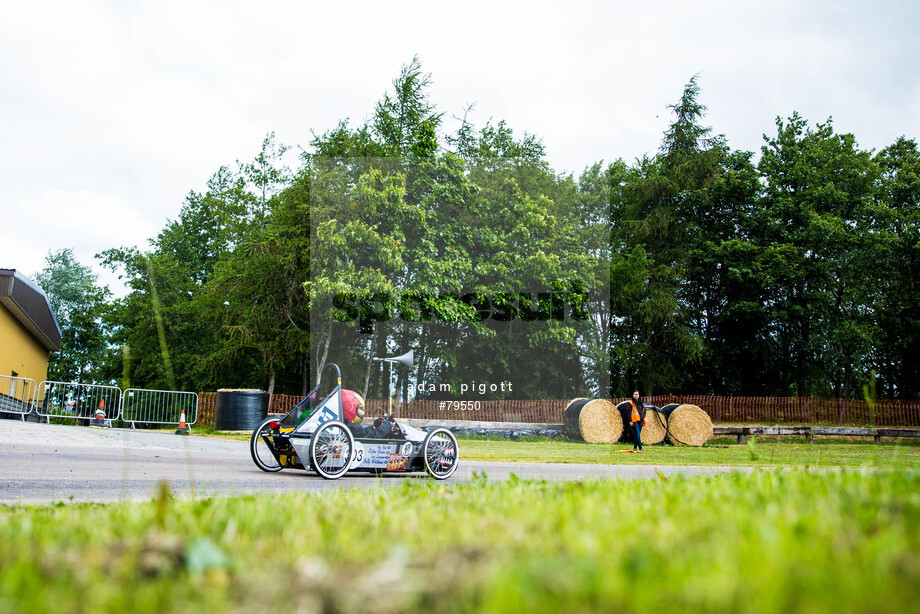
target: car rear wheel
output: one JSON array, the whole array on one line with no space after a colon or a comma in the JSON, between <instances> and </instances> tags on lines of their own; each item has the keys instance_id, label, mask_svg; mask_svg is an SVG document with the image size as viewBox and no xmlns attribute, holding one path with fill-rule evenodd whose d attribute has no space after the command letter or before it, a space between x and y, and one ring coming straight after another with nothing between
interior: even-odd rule
<instances>
[{"instance_id":1,"label":"car rear wheel","mask_svg":"<svg viewBox=\"0 0 920 614\"><path fill-rule=\"evenodd\" d=\"M280 471L282 467L274 455L266 438L271 439L273 435L277 435L277 427L274 428L270 425L274 422L276 425L278 418L272 417L263 421L253 432L250 443L250 450L252 458L256 465L262 470L268 472L275 472Z\"/></svg>"}]
</instances>

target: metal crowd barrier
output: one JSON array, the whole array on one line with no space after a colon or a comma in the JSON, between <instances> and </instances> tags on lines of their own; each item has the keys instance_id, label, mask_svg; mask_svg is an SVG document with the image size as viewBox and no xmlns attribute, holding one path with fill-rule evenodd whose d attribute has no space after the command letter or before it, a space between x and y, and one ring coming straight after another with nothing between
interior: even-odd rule
<instances>
[{"instance_id":1,"label":"metal crowd barrier","mask_svg":"<svg viewBox=\"0 0 920 614\"><path fill-rule=\"evenodd\" d=\"M95 419L97 410L103 410L108 423L118 420L131 423L132 429L137 424L179 424L184 410L186 424L191 425L198 421L199 397L197 393L172 391L139 389L128 389L123 392L115 386L52 381L44 381L37 385L34 380L10 376L0 376L0 412L18 414L22 420L33 411L48 422L53 418L70 418L79 421L89 421Z\"/></svg>"},{"instance_id":2,"label":"metal crowd barrier","mask_svg":"<svg viewBox=\"0 0 920 614\"><path fill-rule=\"evenodd\" d=\"M199 397L197 393L156 390L136 389L126 389L122 398L121 417L122 421L131 423L134 429L135 423L150 424L179 424L182 412L184 409L186 424L191 425L197 422Z\"/></svg>"},{"instance_id":3,"label":"metal crowd barrier","mask_svg":"<svg viewBox=\"0 0 920 614\"><path fill-rule=\"evenodd\" d=\"M68 382L45 381L39 385L35 398L36 413L50 422L50 417L71 418L79 420L92 420L95 416L97 410L102 409L105 413L107 419L114 419L120 410L122 394L119 387Z\"/></svg>"},{"instance_id":4,"label":"metal crowd barrier","mask_svg":"<svg viewBox=\"0 0 920 614\"><path fill-rule=\"evenodd\" d=\"M19 414L21 419L25 421L25 416L32 411L36 388L36 382L32 379L13 376L0 376L0 412Z\"/></svg>"}]
</instances>

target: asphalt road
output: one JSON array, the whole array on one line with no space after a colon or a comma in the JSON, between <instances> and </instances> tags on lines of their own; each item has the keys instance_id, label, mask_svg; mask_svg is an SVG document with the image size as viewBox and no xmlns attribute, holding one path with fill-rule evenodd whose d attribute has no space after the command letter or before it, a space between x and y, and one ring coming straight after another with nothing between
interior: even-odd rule
<instances>
[{"instance_id":1,"label":"asphalt road","mask_svg":"<svg viewBox=\"0 0 920 614\"><path fill-rule=\"evenodd\" d=\"M63 426L0 419L0 504L46 504L60 502L111 502L150 499L163 479L177 496L205 497L270 492L312 492L338 488L381 488L398 484L407 479L424 479L423 474L373 476L369 474L349 474L335 481L325 480L310 472L292 470L271 474L260 471L251 460L247 442L197 436L178 436L169 431L140 431ZM747 468L484 462L463 460L461 443L461 465L448 482L469 481L475 473L483 473L490 479L507 479L511 472L524 479L573 480L589 478L632 479L655 478L657 473L694 475L752 470Z\"/></svg>"}]
</instances>

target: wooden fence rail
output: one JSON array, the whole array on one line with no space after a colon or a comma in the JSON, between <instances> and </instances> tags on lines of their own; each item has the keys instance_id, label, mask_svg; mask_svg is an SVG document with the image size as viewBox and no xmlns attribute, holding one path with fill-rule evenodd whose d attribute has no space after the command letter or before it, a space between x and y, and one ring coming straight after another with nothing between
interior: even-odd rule
<instances>
[{"instance_id":1,"label":"wooden fence rail","mask_svg":"<svg viewBox=\"0 0 920 614\"><path fill-rule=\"evenodd\" d=\"M722 397L699 395L681 396L655 396L647 398L646 402L660 407L673 403L690 403L698 406L708 413L714 423L782 424L821 425L869 427L920 427L920 400L876 400L871 407L863 400L803 397ZM569 400L444 401L416 400L396 409L397 417L432 420L470 420L486 422L560 423ZM198 425L214 426L216 410L216 392L199 393ZM271 396L269 403L269 414L284 414L300 400L301 396L276 394ZM386 411L387 400L372 399L367 401L368 415L373 416ZM624 399L613 399L618 403Z\"/></svg>"}]
</instances>

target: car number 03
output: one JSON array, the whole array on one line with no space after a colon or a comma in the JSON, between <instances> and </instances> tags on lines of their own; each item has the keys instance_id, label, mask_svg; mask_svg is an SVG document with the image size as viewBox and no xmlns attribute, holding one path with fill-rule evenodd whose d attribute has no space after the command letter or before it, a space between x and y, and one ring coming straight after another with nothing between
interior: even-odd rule
<instances>
[{"instance_id":1,"label":"car number 03","mask_svg":"<svg viewBox=\"0 0 920 614\"><path fill-rule=\"evenodd\" d=\"M353 469L357 467L362 463L364 459L365 451L363 445L359 442L355 440L354 447L352 453L352 458L350 464L349 469Z\"/></svg>"}]
</instances>

